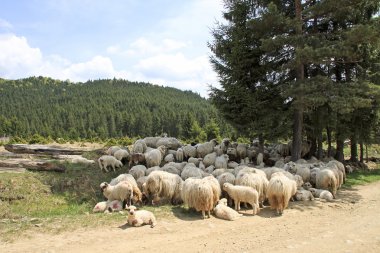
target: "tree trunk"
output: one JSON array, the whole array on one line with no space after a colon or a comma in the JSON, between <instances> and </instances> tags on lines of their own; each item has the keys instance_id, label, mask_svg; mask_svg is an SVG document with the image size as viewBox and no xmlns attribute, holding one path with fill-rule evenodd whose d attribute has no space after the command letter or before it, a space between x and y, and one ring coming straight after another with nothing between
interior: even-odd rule
<instances>
[{"instance_id":1,"label":"tree trunk","mask_svg":"<svg viewBox=\"0 0 380 253\"><path fill-rule=\"evenodd\" d=\"M368 163L369 162L368 153L368 147L366 143L365 147L366 151L366 162Z\"/></svg>"},{"instance_id":2,"label":"tree trunk","mask_svg":"<svg viewBox=\"0 0 380 253\"><path fill-rule=\"evenodd\" d=\"M344 161L344 140L337 139L336 143L337 147L336 148L336 152L335 159L343 163Z\"/></svg>"},{"instance_id":3,"label":"tree trunk","mask_svg":"<svg viewBox=\"0 0 380 253\"><path fill-rule=\"evenodd\" d=\"M317 159L320 159L318 160L322 159L323 153L323 146L322 137L323 139L322 135L322 131L321 130L318 134L317 143L318 141L317 145L318 147L316 157L317 155Z\"/></svg>"},{"instance_id":4,"label":"tree trunk","mask_svg":"<svg viewBox=\"0 0 380 253\"><path fill-rule=\"evenodd\" d=\"M312 156L316 156L317 151L318 147L317 140L315 137L308 137L308 139L311 144L311 145L308 157Z\"/></svg>"},{"instance_id":5,"label":"tree trunk","mask_svg":"<svg viewBox=\"0 0 380 253\"><path fill-rule=\"evenodd\" d=\"M332 141L331 130L329 126L326 127L327 137L327 141L328 145L327 156L329 157L333 156L332 153Z\"/></svg>"},{"instance_id":6,"label":"tree trunk","mask_svg":"<svg viewBox=\"0 0 380 253\"><path fill-rule=\"evenodd\" d=\"M360 142L360 162L363 163L364 161L364 147L363 142Z\"/></svg>"},{"instance_id":7,"label":"tree trunk","mask_svg":"<svg viewBox=\"0 0 380 253\"><path fill-rule=\"evenodd\" d=\"M259 135L259 152L263 154L264 154L264 143L265 141L262 135Z\"/></svg>"},{"instance_id":8,"label":"tree trunk","mask_svg":"<svg viewBox=\"0 0 380 253\"><path fill-rule=\"evenodd\" d=\"M293 131L292 156L291 161L298 161L301 157L302 139L303 117L303 97L302 92L296 98L296 106L293 117ZM295 0L295 9L296 19L299 23L296 27L296 33L302 36L302 9L301 0ZM300 90L302 90L302 83L304 79L304 66L302 62L298 62L296 68L296 81L300 86Z\"/></svg>"},{"instance_id":9,"label":"tree trunk","mask_svg":"<svg viewBox=\"0 0 380 253\"><path fill-rule=\"evenodd\" d=\"M351 146L350 144L351 150L351 154L350 161L355 162L359 161L358 160L357 143L356 137L355 134L350 138Z\"/></svg>"}]
</instances>

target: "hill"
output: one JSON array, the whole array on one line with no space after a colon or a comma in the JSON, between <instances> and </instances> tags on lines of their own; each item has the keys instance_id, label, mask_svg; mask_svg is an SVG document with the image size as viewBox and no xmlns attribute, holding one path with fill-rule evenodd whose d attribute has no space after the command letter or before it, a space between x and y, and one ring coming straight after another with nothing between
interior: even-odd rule
<instances>
[{"instance_id":1,"label":"hill","mask_svg":"<svg viewBox=\"0 0 380 253\"><path fill-rule=\"evenodd\" d=\"M195 122L202 128L210 122L217 122L222 132L225 128L215 109L209 101L190 91L183 91L173 88L154 85L148 83L134 82L118 79L96 80L83 83L76 83L51 79L46 77L31 77L25 79L11 80L0 79L0 135L25 137L35 134L56 138L60 137L72 139L98 137L102 139L111 137L134 136L152 136L157 134L166 133L170 136L182 138L189 138L189 130Z\"/></svg>"}]
</instances>

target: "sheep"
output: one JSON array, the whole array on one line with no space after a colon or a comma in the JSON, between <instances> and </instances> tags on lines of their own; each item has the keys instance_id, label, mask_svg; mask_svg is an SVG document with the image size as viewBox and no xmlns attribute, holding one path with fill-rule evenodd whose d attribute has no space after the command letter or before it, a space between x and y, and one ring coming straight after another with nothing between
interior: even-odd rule
<instances>
[{"instance_id":1,"label":"sheep","mask_svg":"<svg viewBox=\"0 0 380 253\"><path fill-rule=\"evenodd\" d=\"M224 154L224 155L216 157L215 164L215 168L218 169L224 168L227 169L227 165L229 158L227 154Z\"/></svg>"},{"instance_id":2,"label":"sheep","mask_svg":"<svg viewBox=\"0 0 380 253\"><path fill-rule=\"evenodd\" d=\"M217 181L215 183L210 177L206 177L202 179L192 178L188 178L184 183L182 191L181 196L185 204L190 208L194 208L198 211L202 211L202 218L205 219L206 217L205 212L210 219L210 212L214 207L219 196L216 196L217 192L216 183L219 188L219 185Z\"/></svg>"},{"instance_id":3,"label":"sheep","mask_svg":"<svg viewBox=\"0 0 380 253\"><path fill-rule=\"evenodd\" d=\"M203 158L208 154L212 153L214 149L214 147L218 144L216 139L213 139L208 142L202 144L198 144L197 148L196 146L197 152L197 157L199 158Z\"/></svg>"},{"instance_id":4,"label":"sheep","mask_svg":"<svg viewBox=\"0 0 380 253\"><path fill-rule=\"evenodd\" d=\"M309 190L297 190L295 195L295 199L298 201L306 201L310 200L310 201L314 200L314 196L312 194Z\"/></svg>"},{"instance_id":5,"label":"sheep","mask_svg":"<svg viewBox=\"0 0 380 253\"><path fill-rule=\"evenodd\" d=\"M176 156L175 154L176 160L178 162L183 162L184 158L184 152L182 148L178 148L176 152Z\"/></svg>"},{"instance_id":6,"label":"sheep","mask_svg":"<svg viewBox=\"0 0 380 253\"><path fill-rule=\"evenodd\" d=\"M321 189L328 190L332 193L334 200L335 198L338 185L334 172L328 169L324 169L326 170L320 170L316 175L316 188Z\"/></svg>"},{"instance_id":7,"label":"sheep","mask_svg":"<svg viewBox=\"0 0 380 253\"><path fill-rule=\"evenodd\" d=\"M303 184L303 188L306 190L310 190L308 189L312 188L312 184L310 182L306 182Z\"/></svg>"},{"instance_id":8,"label":"sheep","mask_svg":"<svg viewBox=\"0 0 380 253\"><path fill-rule=\"evenodd\" d=\"M158 140L156 144L157 147L161 146L165 146L167 149L171 149L176 150L182 146L182 145L176 138L170 137L163 137Z\"/></svg>"},{"instance_id":9,"label":"sheep","mask_svg":"<svg viewBox=\"0 0 380 253\"><path fill-rule=\"evenodd\" d=\"M181 203L181 194L183 182L181 178L177 175L173 174L163 171L153 171L148 177L146 182L143 186L146 196L153 196L152 204L155 204L159 202L161 198L169 199L172 204L177 204Z\"/></svg>"},{"instance_id":10,"label":"sheep","mask_svg":"<svg viewBox=\"0 0 380 253\"><path fill-rule=\"evenodd\" d=\"M128 212L128 224L131 226L138 227L143 225L146 224L150 225L152 229L157 224L156 221L156 219L153 213L149 211L145 210L135 210L138 209L134 206L130 206L127 208Z\"/></svg>"},{"instance_id":11,"label":"sheep","mask_svg":"<svg viewBox=\"0 0 380 253\"><path fill-rule=\"evenodd\" d=\"M198 168L204 171L205 171L206 168L202 160L201 162L200 160Z\"/></svg>"},{"instance_id":12,"label":"sheep","mask_svg":"<svg viewBox=\"0 0 380 253\"><path fill-rule=\"evenodd\" d=\"M229 156L229 160L237 162L240 162L237 155L237 152L236 148L231 146L231 147L228 148L226 154Z\"/></svg>"},{"instance_id":13,"label":"sheep","mask_svg":"<svg viewBox=\"0 0 380 253\"><path fill-rule=\"evenodd\" d=\"M154 171L162 171L162 168L158 166L153 166L155 167L148 168L146 172L146 176L148 176Z\"/></svg>"},{"instance_id":14,"label":"sheep","mask_svg":"<svg viewBox=\"0 0 380 253\"><path fill-rule=\"evenodd\" d=\"M122 148L118 146L112 146L108 148L106 152L106 154L111 156L115 154L114 153L118 150Z\"/></svg>"},{"instance_id":15,"label":"sheep","mask_svg":"<svg viewBox=\"0 0 380 253\"><path fill-rule=\"evenodd\" d=\"M165 163L174 162L175 160L174 155L173 154L170 154L166 155L164 159Z\"/></svg>"},{"instance_id":16,"label":"sheep","mask_svg":"<svg viewBox=\"0 0 380 253\"><path fill-rule=\"evenodd\" d=\"M141 139L137 140L136 141L133 145L132 152L133 153L145 153L147 148L146 142Z\"/></svg>"},{"instance_id":17,"label":"sheep","mask_svg":"<svg viewBox=\"0 0 380 253\"><path fill-rule=\"evenodd\" d=\"M230 139L226 138L224 139L223 139L220 145L221 148L223 153L226 154L227 152L227 150L230 145Z\"/></svg>"},{"instance_id":18,"label":"sheep","mask_svg":"<svg viewBox=\"0 0 380 253\"><path fill-rule=\"evenodd\" d=\"M243 159L247 156L247 152L248 146L247 144L243 144L241 143L237 145L236 149L237 153L237 157L239 160Z\"/></svg>"},{"instance_id":19,"label":"sheep","mask_svg":"<svg viewBox=\"0 0 380 253\"><path fill-rule=\"evenodd\" d=\"M276 150L278 153L279 154L283 157L289 156L290 152L290 146L289 148L288 144L279 144L276 146Z\"/></svg>"},{"instance_id":20,"label":"sheep","mask_svg":"<svg viewBox=\"0 0 380 253\"><path fill-rule=\"evenodd\" d=\"M317 174L320 170L320 168L314 168L310 170L310 183L315 186L316 184L316 176Z\"/></svg>"},{"instance_id":21,"label":"sheep","mask_svg":"<svg viewBox=\"0 0 380 253\"><path fill-rule=\"evenodd\" d=\"M129 182L125 181L123 181L113 186L109 185L108 183L104 182L100 184L100 187L103 194L109 201L116 200L124 201L128 201L128 205L131 205L131 203L133 196L133 190L132 186Z\"/></svg>"},{"instance_id":22,"label":"sheep","mask_svg":"<svg viewBox=\"0 0 380 253\"><path fill-rule=\"evenodd\" d=\"M184 154L184 159L186 159L186 160L190 157L196 157L197 155L197 151L196 147L189 144L190 145L186 145L182 147Z\"/></svg>"},{"instance_id":23,"label":"sheep","mask_svg":"<svg viewBox=\"0 0 380 253\"><path fill-rule=\"evenodd\" d=\"M130 154L129 167L131 167L134 163L134 165L141 164L145 164L145 155L142 153L132 153Z\"/></svg>"},{"instance_id":24,"label":"sheep","mask_svg":"<svg viewBox=\"0 0 380 253\"><path fill-rule=\"evenodd\" d=\"M181 171L182 173L183 168L186 166L187 162L182 162L178 163L174 162L170 162L166 164L163 167L163 168L171 166L169 167L174 167L179 171L179 175Z\"/></svg>"},{"instance_id":25,"label":"sheep","mask_svg":"<svg viewBox=\"0 0 380 253\"><path fill-rule=\"evenodd\" d=\"M295 181L289 179L283 174L278 172L273 174L269 182L267 190L267 196L271 209L276 209L278 215L282 215L283 210L287 208L290 199L296 192L297 187Z\"/></svg>"},{"instance_id":26,"label":"sheep","mask_svg":"<svg viewBox=\"0 0 380 253\"><path fill-rule=\"evenodd\" d=\"M217 155L218 156L222 155L223 153L223 148L222 150L221 145L217 145L214 147L214 151Z\"/></svg>"},{"instance_id":27,"label":"sheep","mask_svg":"<svg viewBox=\"0 0 380 253\"><path fill-rule=\"evenodd\" d=\"M254 188L258 193L259 198L259 202L262 207L264 207L263 202L265 201L267 188L268 186L268 181L265 175L258 170L253 168L256 171L250 172L242 170L238 173L235 180L235 184L238 185L248 186Z\"/></svg>"},{"instance_id":28,"label":"sheep","mask_svg":"<svg viewBox=\"0 0 380 253\"><path fill-rule=\"evenodd\" d=\"M120 174L119 176L115 178L110 181L109 185L114 186L115 186L121 182L127 181L132 187L133 193L133 202L136 203L141 203L142 195L142 194L139 188L135 179L132 175L128 174Z\"/></svg>"},{"instance_id":29,"label":"sheep","mask_svg":"<svg viewBox=\"0 0 380 253\"><path fill-rule=\"evenodd\" d=\"M145 154L145 158L147 166L147 168L153 167L155 166L159 166L166 152L166 147L164 146L160 146L156 149L154 149L146 153Z\"/></svg>"},{"instance_id":30,"label":"sheep","mask_svg":"<svg viewBox=\"0 0 380 253\"><path fill-rule=\"evenodd\" d=\"M327 190L318 189L314 188L310 188L309 190L312 194L314 197L326 200L327 201L334 201L334 198L331 192Z\"/></svg>"},{"instance_id":31,"label":"sheep","mask_svg":"<svg viewBox=\"0 0 380 253\"><path fill-rule=\"evenodd\" d=\"M199 166L199 162L200 162L199 158L190 157L188 160L188 163L192 163L193 164L197 167Z\"/></svg>"},{"instance_id":32,"label":"sheep","mask_svg":"<svg viewBox=\"0 0 380 253\"><path fill-rule=\"evenodd\" d=\"M208 154L203 158L203 162L206 168L207 167L211 165L214 165L217 157L217 153L215 152L211 152L213 153Z\"/></svg>"},{"instance_id":33,"label":"sheep","mask_svg":"<svg viewBox=\"0 0 380 253\"><path fill-rule=\"evenodd\" d=\"M243 216L243 214L239 214L238 212L227 206L227 199L223 198L219 200L218 203L213 210L214 211L214 215L218 218L232 221L237 219Z\"/></svg>"},{"instance_id":34,"label":"sheep","mask_svg":"<svg viewBox=\"0 0 380 253\"><path fill-rule=\"evenodd\" d=\"M126 164L127 160L129 160L130 155L128 151L124 149L120 149L118 150L114 153L114 157L118 160L122 162L124 164Z\"/></svg>"},{"instance_id":35,"label":"sheep","mask_svg":"<svg viewBox=\"0 0 380 253\"><path fill-rule=\"evenodd\" d=\"M157 141L162 137L145 137L143 140L147 146L147 147L156 148L157 148Z\"/></svg>"},{"instance_id":36,"label":"sheep","mask_svg":"<svg viewBox=\"0 0 380 253\"><path fill-rule=\"evenodd\" d=\"M141 177L145 176L147 168L143 165L137 165L135 166L134 166L130 169L128 173L132 175L135 179L136 180Z\"/></svg>"},{"instance_id":37,"label":"sheep","mask_svg":"<svg viewBox=\"0 0 380 253\"><path fill-rule=\"evenodd\" d=\"M211 175L210 176L206 176L202 179L209 182L213 190L214 202L213 206L215 206L220 198L221 194L221 188L219 182L216 178Z\"/></svg>"},{"instance_id":38,"label":"sheep","mask_svg":"<svg viewBox=\"0 0 380 253\"><path fill-rule=\"evenodd\" d=\"M147 180L148 176L144 176L139 178L136 180L137 185L141 192L143 192L143 185Z\"/></svg>"},{"instance_id":39,"label":"sheep","mask_svg":"<svg viewBox=\"0 0 380 253\"><path fill-rule=\"evenodd\" d=\"M235 178L234 174L227 172L225 172L217 177L217 179L219 183L221 188L223 188L223 184L227 182L230 183L234 185L235 183ZM225 191L222 191L222 195L221 196L228 199L230 205L232 204L232 200L231 199Z\"/></svg>"},{"instance_id":40,"label":"sheep","mask_svg":"<svg viewBox=\"0 0 380 253\"><path fill-rule=\"evenodd\" d=\"M103 155L98 159L98 163L101 170L101 171L104 170L105 172L109 172L108 171L107 167L110 166L112 167L113 171L116 171L116 168L120 167L120 169L123 165L122 162L118 160L114 157L109 155Z\"/></svg>"},{"instance_id":41,"label":"sheep","mask_svg":"<svg viewBox=\"0 0 380 253\"><path fill-rule=\"evenodd\" d=\"M96 212L104 212L107 208L107 201L101 201L103 202L98 202L93 209L94 214Z\"/></svg>"},{"instance_id":42,"label":"sheep","mask_svg":"<svg viewBox=\"0 0 380 253\"><path fill-rule=\"evenodd\" d=\"M215 169L215 166L213 165L208 166L207 169L206 167L204 171L209 174L212 174Z\"/></svg>"},{"instance_id":43,"label":"sheep","mask_svg":"<svg viewBox=\"0 0 380 253\"><path fill-rule=\"evenodd\" d=\"M261 165L263 162L263 153L259 153L257 156L256 161L256 165Z\"/></svg>"},{"instance_id":44,"label":"sheep","mask_svg":"<svg viewBox=\"0 0 380 253\"><path fill-rule=\"evenodd\" d=\"M93 209L93 212L107 212L121 211L123 208L122 202L118 200L115 200L111 201L105 201L97 203Z\"/></svg>"},{"instance_id":45,"label":"sheep","mask_svg":"<svg viewBox=\"0 0 380 253\"><path fill-rule=\"evenodd\" d=\"M237 162L233 161L229 161L227 164L227 168L232 169L233 169L239 166L239 164Z\"/></svg>"},{"instance_id":46,"label":"sheep","mask_svg":"<svg viewBox=\"0 0 380 253\"><path fill-rule=\"evenodd\" d=\"M169 166L165 166L160 169L160 170L168 172L173 174L180 175L181 173L181 171L176 168L176 167L172 165L167 165Z\"/></svg>"},{"instance_id":47,"label":"sheep","mask_svg":"<svg viewBox=\"0 0 380 253\"><path fill-rule=\"evenodd\" d=\"M224 183L223 186L223 190L227 192L230 197L234 200L235 206L235 210L238 211L240 210L240 202L243 202L248 203L252 206L253 210L253 215L256 215L260 211L259 207L259 203L258 198L259 200L258 192L253 188L248 186L234 185L233 185L229 183Z\"/></svg>"},{"instance_id":48,"label":"sheep","mask_svg":"<svg viewBox=\"0 0 380 253\"><path fill-rule=\"evenodd\" d=\"M229 172L228 169L216 169L211 173L215 178L216 176L216 178L224 173Z\"/></svg>"},{"instance_id":49,"label":"sheep","mask_svg":"<svg viewBox=\"0 0 380 253\"><path fill-rule=\"evenodd\" d=\"M184 181L185 180L190 177L203 178L206 174L205 172L198 168L193 164L192 163L188 163L184 168L182 172L181 173L181 177Z\"/></svg>"}]
</instances>

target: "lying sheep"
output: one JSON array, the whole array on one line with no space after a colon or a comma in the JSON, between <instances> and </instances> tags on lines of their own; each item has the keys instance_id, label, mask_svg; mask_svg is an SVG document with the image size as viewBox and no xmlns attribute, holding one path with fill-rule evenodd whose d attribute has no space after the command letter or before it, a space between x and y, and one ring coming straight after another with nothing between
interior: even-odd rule
<instances>
[{"instance_id":1,"label":"lying sheep","mask_svg":"<svg viewBox=\"0 0 380 253\"><path fill-rule=\"evenodd\" d=\"M331 192L327 190L312 188L309 189L309 190L315 198L323 199L327 201L334 201L334 198Z\"/></svg>"},{"instance_id":2,"label":"lying sheep","mask_svg":"<svg viewBox=\"0 0 380 253\"><path fill-rule=\"evenodd\" d=\"M216 204L216 200L219 196L215 196L215 186L213 182L208 178L199 179L195 178L189 178L184 182L181 196L184 203L190 208L194 208L198 211L202 211L202 218L205 219L207 211L208 218L210 218L210 212Z\"/></svg>"},{"instance_id":3,"label":"lying sheep","mask_svg":"<svg viewBox=\"0 0 380 253\"><path fill-rule=\"evenodd\" d=\"M112 167L113 171L116 171L116 168L120 168L123 166L122 162L118 160L114 157L109 155L102 155L98 160L99 166L102 172L103 169L105 172L109 172L108 171L107 167L110 166Z\"/></svg>"},{"instance_id":4,"label":"lying sheep","mask_svg":"<svg viewBox=\"0 0 380 253\"><path fill-rule=\"evenodd\" d=\"M111 212L120 211L123 209L123 205L121 201L117 200L112 200L114 201L105 201L97 203L93 209L93 212Z\"/></svg>"},{"instance_id":5,"label":"lying sheep","mask_svg":"<svg viewBox=\"0 0 380 253\"><path fill-rule=\"evenodd\" d=\"M161 198L168 199L173 204L177 204L181 203L181 193L183 181L178 175L173 174L163 171L153 171L148 177L145 184L143 186L145 195L153 197L152 204L155 204L159 202Z\"/></svg>"},{"instance_id":6,"label":"lying sheep","mask_svg":"<svg viewBox=\"0 0 380 253\"><path fill-rule=\"evenodd\" d=\"M203 158L208 154L212 153L214 151L214 147L218 144L216 139L213 139L208 142L202 144L198 144L197 148L197 157L199 158Z\"/></svg>"},{"instance_id":7,"label":"lying sheep","mask_svg":"<svg viewBox=\"0 0 380 253\"><path fill-rule=\"evenodd\" d=\"M151 227L152 229L155 225L156 227L156 219L152 212L145 210L135 210L138 209L134 206L130 206L126 208L128 211L128 224L131 226L138 227L144 225L144 224L151 225Z\"/></svg>"},{"instance_id":8,"label":"lying sheep","mask_svg":"<svg viewBox=\"0 0 380 253\"><path fill-rule=\"evenodd\" d=\"M269 182L267 190L267 196L271 209L276 209L278 215L282 215L283 210L287 208L290 198L296 193L297 187L296 182L287 178L284 174L278 172L273 174Z\"/></svg>"},{"instance_id":9,"label":"lying sheep","mask_svg":"<svg viewBox=\"0 0 380 253\"><path fill-rule=\"evenodd\" d=\"M239 214L238 212L227 206L227 199L223 198L219 200L217 205L216 206L213 210L214 211L214 215L218 218L232 221L237 219L243 216L243 214Z\"/></svg>"},{"instance_id":10,"label":"lying sheep","mask_svg":"<svg viewBox=\"0 0 380 253\"><path fill-rule=\"evenodd\" d=\"M298 201L307 201L311 200L310 201L314 200L314 196L312 194L309 190L297 190L295 195L295 199Z\"/></svg>"},{"instance_id":11,"label":"lying sheep","mask_svg":"<svg viewBox=\"0 0 380 253\"><path fill-rule=\"evenodd\" d=\"M114 153L114 157L118 160L122 162L124 164L126 164L129 159L130 159L130 155L128 151L124 149L120 149L118 150Z\"/></svg>"},{"instance_id":12,"label":"lying sheep","mask_svg":"<svg viewBox=\"0 0 380 253\"><path fill-rule=\"evenodd\" d=\"M257 191L251 187L245 186L233 185L229 183L224 183L223 186L223 190L227 192L230 197L234 200L235 206L235 210L239 211L240 209L240 202L243 202L248 203L252 206L253 210L253 215L255 215L260 212L259 205L259 196Z\"/></svg>"},{"instance_id":13,"label":"lying sheep","mask_svg":"<svg viewBox=\"0 0 380 253\"><path fill-rule=\"evenodd\" d=\"M147 166L147 168L148 168L160 165L163 158L166 152L166 147L162 145L163 146L160 146L156 149L154 149L146 153L145 154L145 158Z\"/></svg>"}]
</instances>

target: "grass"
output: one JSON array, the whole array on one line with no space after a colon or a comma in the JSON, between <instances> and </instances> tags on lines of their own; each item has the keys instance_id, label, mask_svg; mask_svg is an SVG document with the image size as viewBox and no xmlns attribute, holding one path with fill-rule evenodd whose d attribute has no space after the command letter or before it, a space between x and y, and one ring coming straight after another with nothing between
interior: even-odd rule
<instances>
[{"instance_id":1,"label":"grass","mask_svg":"<svg viewBox=\"0 0 380 253\"><path fill-rule=\"evenodd\" d=\"M373 170L367 171L356 171L352 173L347 175L347 177L346 182L344 186L347 187L351 187L357 185L362 185L370 183L377 181L380 181L380 169L378 165L378 168Z\"/></svg>"}]
</instances>

